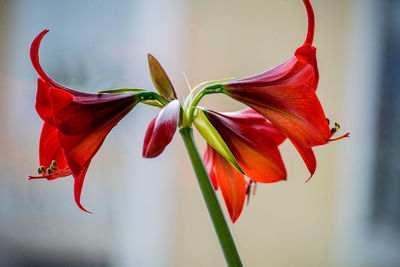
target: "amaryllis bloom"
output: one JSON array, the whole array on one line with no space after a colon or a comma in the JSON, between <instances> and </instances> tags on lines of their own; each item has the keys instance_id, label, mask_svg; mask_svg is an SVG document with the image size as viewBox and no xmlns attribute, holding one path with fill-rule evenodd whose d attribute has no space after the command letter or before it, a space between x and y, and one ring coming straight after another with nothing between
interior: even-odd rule
<instances>
[{"instance_id":1,"label":"amaryllis bloom","mask_svg":"<svg viewBox=\"0 0 400 267\"><path fill-rule=\"evenodd\" d=\"M324 112L315 92L318 84L319 76L316 58L316 48L312 46L315 26L313 10L309 0L303 0L307 11L308 19L308 30L306 38L303 44L295 51L294 55L282 64L270 70L254 76L215 85L209 87L210 90L219 89L224 93L238 101L242 102L260 113L284 133L296 147L303 159L311 175L315 172L316 162L312 147L325 144L332 140L331 138L332 134Z\"/></svg>"},{"instance_id":2,"label":"amaryllis bloom","mask_svg":"<svg viewBox=\"0 0 400 267\"><path fill-rule=\"evenodd\" d=\"M286 171L278 146L287 138L282 132L269 122L261 115L261 114L249 108L237 112L225 113L221 113L210 110L203 110L211 123L219 133L233 154L240 167L252 182L269 183L286 180ZM220 188L231 218L234 223L237 220L241 213L245 201L247 189L249 182L247 182L244 175L237 170L223 157L208 144L204 157L205 164L215 189Z\"/></svg>"},{"instance_id":3,"label":"amaryllis bloom","mask_svg":"<svg viewBox=\"0 0 400 267\"><path fill-rule=\"evenodd\" d=\"M142 155L146 158L152 158L156 157L163 152L165 148L171 141L176 131L180 117L180 109L181 107L179 101L177 100L177 96L172 84L165 71L155 57L148 53L148 58L151 76L154 84L157 90L169 103L163 107L159 113L153 118L148 127L145 136Z\"/></svg>"},{"instance_id":4,"label":"amaryllis bloom","mask_svg":"<svg viewBox=\"0 0 400 267\"><path fill-rule=\"evenodd\" d=\"M331 132L321 105L315 93L318 82L318 72L316 58L316 49L312 45L314 30L314 15L310 4L308 0L304 0L309 19L308 31L306 39L303 45L296 50L294 56L282 64L266 72L250 77L237 80L223 84L222 89L226 94L258 111L282 131L291 139L302 146L309 147L326 144L329 140L331 136Z\"/></svg>"},{"instance_id":5,"label":"amaryllis bloom","mask_svg":"<svg viewBox=\"0 0 400 267\"><path fill-rule=\"evenodd\" d=\"M74 191L76 204L85 211L80 202L81 192L86 172L92 159L113 127L139 102L135 94L93 94L81 92L62 86L50 78L44 71L39 63L38 53L41 40L48 30L44 30L34 40L31 47L31 59L33 66L39 75L36 102L36 108L37 112L44 122L40 138L39 153L40 167L38 176L29 176L29 179L45 178L50 180L71 175L75 178Z\"/></svg>"}]
</instances>

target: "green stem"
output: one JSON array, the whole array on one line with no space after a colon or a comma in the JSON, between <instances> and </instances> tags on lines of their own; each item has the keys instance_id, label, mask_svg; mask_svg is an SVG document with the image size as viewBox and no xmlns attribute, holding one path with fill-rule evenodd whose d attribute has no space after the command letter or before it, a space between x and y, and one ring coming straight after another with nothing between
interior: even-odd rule
<instances>
[{"instance_id":1,"label":"green stem","mask_svg":"<svg viewBox=\"0 0 400 267\"><path fill-rule=\"evenodd\" d=\"M169 103L168 102L168 101L163 98L163 97L156 93L151 91L144 91L146 92L141 92L137 93L137 95L140 101L155 100L162 104L164 106Z\"/></svg>"},{"instance_id":2,"label":"green stem","mask_svg":"<svg viewBox=\"0 0 400 267\"><path fill-rule=\"evenodd\" d=\"M226 262L228 266L243 266L231 234L212 185L207 171L201 158L194 140L192 128L188 127L180 128L180 133L182 137L188 153L204 199L206 203L208 211L212 221L220 243Z\"/></svg>"},{"instance_id":3,"label":"green stem","mask_svg":"<svg viewBox=\"0 0 400 267\"><path fill-rule=\"evenodd\" d=\"M186 121L187 124L185 126L191 127L190 126L192 123L194 112L195 108L203 97L208 94L210 94L223 93L222 88L220 84L215 84L204 88L200 91L197 94L194 98L190 105L188 115L188 117Z\"/></svg>"}]
</instances>

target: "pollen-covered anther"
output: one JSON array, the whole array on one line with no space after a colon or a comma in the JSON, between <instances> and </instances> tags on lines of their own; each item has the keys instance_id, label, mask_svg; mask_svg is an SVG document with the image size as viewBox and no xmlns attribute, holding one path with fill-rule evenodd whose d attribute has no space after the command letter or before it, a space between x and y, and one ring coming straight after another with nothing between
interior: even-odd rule
<instances>
[{"instance_id":1,"label":"pollen-covered anther","mask_svg":"<svg viewBox=\"0 0 400 267\"><path fill-rule=\"evenodd\" d=\"M55 160L52 160L52 161L49 168L52 172L55 172L57 169L57 164Z\"/></svg>"},{"instance_id":2,"label":"pollen-covered anther","mask_svg":"<svg viewBox=\"0 0 400 267\"><path fill-rule=\"evenodd\" d=\"M340 128L340 124L336 122L334 123L335 127L331 129L331 138ZM347 133L339 137L335 138L332 138L328 141L336 141L341 139L350 137L350 132L347 132Z\"/></svg>"},{"instance_id":3,"label":"pollen-covered anther","mask_svg":"<svg viewBox=\"0 0 400 267\"><path fill-rule=\"evenodd\" d=\"M335 134L340 128L340 126L336 121L334 125L336 126L333 128L331 128L331 135Z\"/></svg>"},{"instance_id":4,"label":"pollen-covered anther","mask_svg":"<svg viewBox=\"0 0 400 267\"><path fill-rule=\"evenodd\" d=\"M42 166L41 165L38 169L38 174L41 175L41 174L46 172L46 169Z\"/></svg>"},{"instance_id":5,"label":"pollen-covered anther","mask_svg":"<svg viewBox=\"0 0 400 267\"><path fill-rule=\"evenodd\" d=\"M49 167L46 171L47 175L51 175L52 171Z\"/></svg>"}]
</instances>

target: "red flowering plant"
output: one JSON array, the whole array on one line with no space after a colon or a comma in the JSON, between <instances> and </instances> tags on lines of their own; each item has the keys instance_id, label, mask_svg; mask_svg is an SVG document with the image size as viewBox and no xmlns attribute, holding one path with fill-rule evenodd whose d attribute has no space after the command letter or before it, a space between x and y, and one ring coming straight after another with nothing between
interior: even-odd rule
<instances>
[{"instance_id":1,"label":"red flowering plant","mask_svg":"<svg viewBox=\"0 0 400 267\"><path fill-rule=\"evenodd\" d=\"M86 211L80 203L80 196L86 172L92 159L113 127L139 103L160 107L160 112L150 122L144 138L143 157L150 158L155 157L162 153L178 129L183 139L228 266L242 266L241 261L214 190L220 188L232 222L236 222L242 211L245 201L255 189L256 183L273 183L287 179L287 172L279 148L280 144L289 139L302 157L311 175L315 174L316 162L313 147L326 144L330 141L348 137L349 133L337 138L331 138L339 128L337 122L332 130L316 94L319 77L316 58L316 49L312 45L314 34L314 14L309 0L303 0L308 14L308 28L306 40L295 52L293 57L273 69L251 77L236 80L228 79L203 83L192 89L183 103L178 100L173 86L165 71L160 64L152 55L148 55L151 77L158 93L142 89L132 89L126 88L103 91L94 94L77 91L58 84L45 73L39 63L38 53L41 40L49 30L45 30L34 39L31 48L31 57L32 63L39 76L36 103L37 112L44 122L39 145L39 158L40 164L38 176L29 176L29 180L43 178L50 180L72 175L75 180L74 187L75 201L82 210ZM197 106L204 95L222 93L248 106L245 110L228 113L222 113ZM208 143L203 161L200 156L193 135L193 124Z\"/></svg>"}]
</instances>

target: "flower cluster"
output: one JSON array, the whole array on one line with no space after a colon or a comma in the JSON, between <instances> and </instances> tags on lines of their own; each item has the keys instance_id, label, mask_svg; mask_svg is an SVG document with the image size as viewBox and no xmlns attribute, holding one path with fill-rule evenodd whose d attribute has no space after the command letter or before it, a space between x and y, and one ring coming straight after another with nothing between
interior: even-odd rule
<instances>
[{"instance_id":1,"label":"flower cluster","mask_svg":"<svg viewBox=\"0 0 400 267\"><path fill-rule=\"evenodd\" d=\"M181 106L171 82L161 65L152 55L148 56L151 77L158 93L141 89L121 89L102 91L97 94L84 93L62 86L50 78L43 70L39 63L38 53L40 42L48 30L44 31L36 37L31 46L31 61L39 76L36 103L37 112L44 122L39 144L39 176L29 176L29 179L45 178L50 180L71 175L75 178L74 190L76 203L81 209L87 211L80 205L80 197L84 179L90 162L113 127L139 103L143 103L161 108L156 117L150 122L144 138L143 156L149 158L155 157L162 153L173 137L177 128L191 128L193 124L208 143L204 156L204 162L215 190L220 188L232 221L235 222L239 218L245 202L256 183L271 183L287 179L287 172L279 150L279 145L287 139L294 145L304 161L310 173L310 178L316 172L316 161L312 147L328 144L328 142L349 136L348 133L341 137L332 139L339 127L337 123L332 130L316 94L319 76L316 58L316 49L312 46L315 26L313 11L309 0L304 0L308 18L308 27L307 36L303 44L295 51L294 55L282 64L270 70L254 76L236 80L206 82L193 89ZM245 110L229 113L222 113L197 106L204 94L223 93L248 106ZM203 87L195 96L196 89Z\"/></svg>"}]
</instances>

